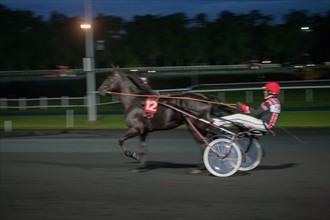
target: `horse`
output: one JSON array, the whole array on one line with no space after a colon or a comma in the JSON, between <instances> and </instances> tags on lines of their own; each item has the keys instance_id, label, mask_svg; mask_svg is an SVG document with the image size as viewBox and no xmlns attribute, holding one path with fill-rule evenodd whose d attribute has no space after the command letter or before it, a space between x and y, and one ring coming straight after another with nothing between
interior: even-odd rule
<instances>
[{"instance_id":1,"label":"horse","mask_svg":"<svg viewBox=\"0 0 330 220\"><path fill-rule=\"evenodd\" d=\"M140 162L136 170L143 170L147 169L147 139L150 132L173 129L183 124L187 124L188 128L192 131L193 136L197 143L201 144L201 150L205 150L205 144L201 138L186 120L184 115L176 111L161 104L162 103L178 106L191 112L199 118L210 121L211 119L211 115L212 105L206 102L199 102L194 99L209 100L206 96L196 93L184 93L178 96L181 97L186 97L194 100L171 98L160 98L158 101L159 103L157 111L152 117L145 117L144 104L147 97L144 96L157 97L157 93L152 90L150 86L144 84L142 80L138 76L130 74L126 74L119 68L113 68L112 72L108 76L101 84L98 89L99 94L103 96L110 92L115 92L120 93L120 100L123 105L125 114L125 122L128 128L126 132L119 138L119 145L126 156L128 156ZM138 153L132 153L124 144L125 140L139 136L140 136L139 149ZM189 119L202 135L206 137L208 130L206 124L196 119ZM143 96L138 94L146 94Z\"/></svg>"}]
</instances>

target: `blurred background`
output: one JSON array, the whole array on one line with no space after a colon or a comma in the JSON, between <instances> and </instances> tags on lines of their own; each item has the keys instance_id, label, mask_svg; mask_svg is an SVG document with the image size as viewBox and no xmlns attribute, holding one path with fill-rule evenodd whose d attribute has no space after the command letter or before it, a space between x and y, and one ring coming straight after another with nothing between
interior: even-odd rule
<instances>
[{"instance_id":1,"label":"blurred background","mask_svg":"<svg viewBox=\"0 0 330 220\"><path fill-rule=\"evenodd\" d=\"M30 8L20 1L4 1L0 2L0 17L2 28L0 39L0 100L2 122L8 120L9 115L44 114L64 114L68 108L73 109L75 115L86 115L89 110L100 115L108 113L122 112L117 96L98 97L95 90L111 70L112 65L119 65L125 72L137 74L146 79L153 89L173 93L193 90L219 96L228 102L245 101L251 104L258 104L262 99L256 91L264 82L272 80L279 81L283 88L282 99L288 109L306 107L326 110L329 115L330 46L330 3L326 1L319 1L323 4L327 2L328 8L322 8L322 13L299 10L294 7L281 11L281 18L267 10L252 9L246 12L233 12L228 9L217 10L212 16L202 7L194 14L176 9L161 13L134 14L134 5L145 4L152 6L156 1L132 1L130 17L107 14L99 10L102 1L84 0L73 2L80 5L78 14L58 11L51 11L54 1L50 1L47 16L39 14L44 4L35 2ZM82 64L85 57L92 57L89 69ZM89 30L83 29L81 25L89 20ZM91 105L98 105L97 109L91 109ZM88 96L93 97L92 102L88 101ZM92 72L91 78L85 77ZM92 116L89 121L96 121ZM239 3L241 1L224 1ZM229 92L233 87L237 90ZM205 1L213 3L218 1Z\"/></svg>"}]
</instances>

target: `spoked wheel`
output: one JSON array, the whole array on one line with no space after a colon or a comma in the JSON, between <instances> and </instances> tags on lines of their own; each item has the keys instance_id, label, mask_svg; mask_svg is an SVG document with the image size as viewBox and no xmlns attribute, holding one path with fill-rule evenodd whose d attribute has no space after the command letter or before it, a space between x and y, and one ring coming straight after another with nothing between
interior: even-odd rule
<instances>
[{"instance_id":1,"label":"spoked wheel","mask_svg":"<svg viewBox=\"0 0 330 220\"><path fill-rule=\"evenodd\" d=\"M222 137L212 141L206 148L204 152L203 158L204 164L207 169L212 175L220 177L227 177L233 175L239 168L241 164L242 158L241 150L237 143L225 137Z\"/></svg>"},{"instance_id":2,"label":"spoked wheel","mask_svg":"<svg viewBox=\"0 0 330 220\"><path fill-rule=\"evenodd\" d=\"M236 141L238 142L242 152L242 161L241 165L239 169L241 171L248 171L253 169L257 167L260 163L262 159L263 155L263 153L261 145L257 139L253 138L243 137L244 138L240 138Z\"/></svg>"}]
</instances>

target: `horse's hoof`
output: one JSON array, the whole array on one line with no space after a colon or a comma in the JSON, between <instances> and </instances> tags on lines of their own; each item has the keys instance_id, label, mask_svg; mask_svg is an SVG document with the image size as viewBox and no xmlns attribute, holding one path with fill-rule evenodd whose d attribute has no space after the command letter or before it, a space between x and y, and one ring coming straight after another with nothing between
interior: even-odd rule
<instances>
[{"instance_id":1,"label":"horse's hoof","mask_svg":"<svg viewBox=\"0 0 330 220\"><path fill-rule=\"evenodd\" d=\"M135 153L133 153L131 157L136 160L139 161L140 157L139 158L139 154Z\"/></svg>"},{"instance_id":2,"label":"horse's hoof","mask_svg":"<svg viewBox=\"0 0 330 220\"><path fill-rule=\"evenodd\" d=\"M137 167L131 170L131 172L135 173L139 173L148 171L147 167L143 166L144 167Z\"/></svg>"},{"instance_id":3,"label":"horse's hoof","mask_svg":"<svg viewBox=\"0 0 330 220\"><path fill-rule=\"evenodd\" d=\"M189 173L194 175L198 174L202 174L202 173L206 172L206 170L198 168L194 168L190 170L189 169Z\"/></svg>"}]
</instances>

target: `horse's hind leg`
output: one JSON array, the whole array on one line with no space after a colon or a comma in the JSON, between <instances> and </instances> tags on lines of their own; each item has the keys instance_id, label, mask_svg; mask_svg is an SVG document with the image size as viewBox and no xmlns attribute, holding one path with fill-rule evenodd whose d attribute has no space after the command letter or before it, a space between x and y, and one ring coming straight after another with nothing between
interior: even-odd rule
<instances>
[{"instance_id":1,"label":"horse's hind leg","mask_svg":"<svg viewBox=\"0 0 330 220\"><path fill-rule=\"evenodd\" d=\"M137 136L140 133L134 128L129 128L121 138L120 136L119 143L119 144L124 153L127 157L130 157L134 159L138 160L138 157L136 153L132 153L132 152L128 150L129 149L125 147L124 143L126 140Z\"/></svg>"},{"instance_id":2,"label":"horse's hind leg","mask_svg":"<svg viewBox=\"0 0 330 220\"><path fill-rule=\"evenodd\" d=\"M190 172L192 174L198 174L206 170L206 169L203 162L203 154L205 149L208 144L207 137L206 137L208 134L206 127L201 127L197 128L194 124L189 124L189 121L187 121L187 124L189 129L197 143L199 144L200 148L200 161L197 167L197 168L192 169ZM202 131L204 132L201 132Z\"/></svg>"}]
</instances>

